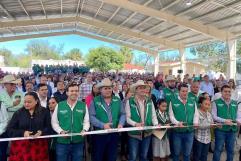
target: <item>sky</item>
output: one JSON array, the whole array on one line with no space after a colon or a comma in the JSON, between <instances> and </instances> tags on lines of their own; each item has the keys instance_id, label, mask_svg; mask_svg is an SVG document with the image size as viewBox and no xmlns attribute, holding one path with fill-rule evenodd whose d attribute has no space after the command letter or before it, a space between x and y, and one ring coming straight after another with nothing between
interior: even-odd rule
<instances>
[{"instance_id":1,"label":"sky","mask_svg":"<svg viewBox=\"0 0 241 161\"><path fill-rule=\"evenodd\" d=\"M51 45L59 46L60 44L64 44L63 53L67 52L73 48L79 48L82 52L84 55L88 53L89 49L94 48L101 46L105 46L117 49L120 48L118 47L120 46L109 43L93 39L76 35L67 35L63 36L56 36L40 38L35 38L35 39L44 40L48 41ZM17 55L25 52L26 47L29 42L34 39L27 39L23 40L18 40L5 42L1 42L0 44L0 48L5 48L12 51L13 54ZM179 53L176 51L167 51L169 52L164 52L164 54L172 55L176 55ZM140 54L144 54L144 53L140 51L134 50L134 54L136 55L142 53ZM188 57L192 57L188 49L187 48Z\"/></svg>"}]
</instances>

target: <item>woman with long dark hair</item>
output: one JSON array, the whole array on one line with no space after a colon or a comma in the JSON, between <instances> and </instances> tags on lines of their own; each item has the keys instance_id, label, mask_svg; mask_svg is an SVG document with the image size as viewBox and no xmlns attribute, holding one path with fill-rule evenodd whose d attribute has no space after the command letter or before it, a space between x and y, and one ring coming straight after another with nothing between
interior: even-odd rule
<instances>
[{"instance_id":1,"label":"woman with long dark hair","mask_svg":"<svg viewBox=\"0 0 241 161\"><path fill-rule=\"evenodd\" d=\"M32 136L35 137L45 135L49 135L51 132L51 123L50 114L48 110L40 106L40 102L38 96L35 92L30 92L25 95L24 100L24 105L22 108L15 112L7 128L8 136L11 137L28 137ZM9 161L27 161L31 160L38 161L49 161L48 150L48 143L47 139L40 139L28 140L24 140L12 141L10 150L10 154Z\"/></svg>"}]
</instances>

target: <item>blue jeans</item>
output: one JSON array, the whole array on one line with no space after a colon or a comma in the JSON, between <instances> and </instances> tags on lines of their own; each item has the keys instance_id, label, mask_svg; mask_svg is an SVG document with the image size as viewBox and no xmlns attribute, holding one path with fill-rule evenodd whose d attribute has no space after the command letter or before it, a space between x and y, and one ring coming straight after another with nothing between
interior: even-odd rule
<instances>
[{"instance_id":1,"label":"blue jeans","mask_svg":"<svg viewBox=\"0 0 241 161\"><path fill-rule=\"evenodd\" d=\"M207 158L209 149L210 143L206 144L202 143L195 139L194 138L193 153L193 161L207 161Z\"/></svg>"},{"instance_id":2,"label":"blue jeans","mask_svg":"<svg viewBox=\"0 0 241 161\"><path fill-rule=\"evenodd\" d=\"M235 132L229 131L231 132L226 132L216 129L215 132L215 148L213 156L213 161L220 161L220 157L223 150L224 143L226 149L227 157L226 161L233 161L234 151L234 147L236 136Z\"/></svg>"},{"instance_id":3,"label":"blue jeans","mask_svg":"<svg viewBox=\"0 0 241 161\"><path fill-rule=\"evenodd\" d=\"M129 136L129 140L128 144L129 150L129 157L128 161L136 161L138 154L139 151L139 157L140 161L148 161L148 160L147 156L151 140L151 136L146 137L141 140L134 138Z\"/></svg>"},{"instance_id":4,"label":"blue jeans","mask_svg":"<svg viewBox=\"0 0 241 161\"><path fill-rule=\"evenodd\" d=\"M113 133L111 134L97 135L93 135L93 161L116 161L117 159L118 154L118 150L119 134L117 133Z\"/></svg>"},{"instance_id":5,"label":"blue jeans","mask_svg":"<svg viewBox=\"0 0 241 161\"><path fill-rule=\"evenodd\" d=\"M0 161L7 161L7 156L8 142L0 142ZM0 138L6 138L7 136L7 134L5 133L1 135L0 134Z\"/></svg>"},{"instance_id":6,"label":"blue jeans","mask_svg":"<svg viewBox=\"0 0 241 161\"><path fill-rule=\"evenodd\" d=\"M71 161L83 161L83 153L84 143L72 144L61 144L57 143L56 146L56 155L57 161L69 161L69 158L71 158Z\"/></svg>"},{"instance_id":7,"label":"blue jeans","mask_svg":"<svg viewBox=\"0 0 241 161\"><path fill-rule=\"evenodd\" d=\"M192 132L173 132L173 150L174 152L173 157L173 161L179 161L179 156L182 151L183 154L183 161L190 161L190 156L192 148L194 136L194 133Z\"/></svg>"}]
</instances>

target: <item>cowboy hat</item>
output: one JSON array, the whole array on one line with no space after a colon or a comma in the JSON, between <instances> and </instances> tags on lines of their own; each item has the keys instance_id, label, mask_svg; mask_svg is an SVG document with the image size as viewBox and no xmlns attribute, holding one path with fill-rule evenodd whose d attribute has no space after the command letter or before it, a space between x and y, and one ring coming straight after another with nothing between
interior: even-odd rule
<instances>
[{"instance_id":1,"label":"cowboy hat","mask_svg":"<svg viewBox=\"0 0 241 161\"><path fill-rule=\"evenodd\" d=\"M168 81L174 80L175 81L176 80L174 76L172 75L168 75L166 79L165 78L166 83Z\"/></svg>"},{"instance_id":2,"label":"cowboy hat","mask_svg":"<svg viewBox=\"0 0 241 161\"><path fill-rule=\"evenodd\" d=\"M8 83L17 84L21 82L21 79L17 79L12 75L8 75L4 76L5 77L1 80L3 81L0 81L1 85L2 84Z\"/></svg>"},{"instance_id":3,"label":"cowboy hat","mask_svg":"<svg viewBox=\"0 0 241 161\"><path fill-rule=\"evenodd\" d=\"M149 85L145 84L143 80L138 80L136 83L132 84L130 88L132 92L135 92L137 87L142 86L151 87Z\"/></svg>"},{"instance_id":4,"label":"cowboy hat","mask_svg":"<svg viewBox=\"0 0 241 161\"><path fill-rule=\"evenodd\" d=\"M112 87L113 85L109 78L104 78L101 82L97 84L97 88L106 87Z\"/></svg>"}]
</instances>

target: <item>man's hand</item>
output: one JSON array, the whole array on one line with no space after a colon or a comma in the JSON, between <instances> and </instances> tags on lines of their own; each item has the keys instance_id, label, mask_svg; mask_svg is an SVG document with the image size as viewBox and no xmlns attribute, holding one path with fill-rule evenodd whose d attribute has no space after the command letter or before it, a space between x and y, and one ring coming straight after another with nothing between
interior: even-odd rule
<instances>
[{"instance_id":1,"label":"man's hand","mask_svg":"<svg viewBox=\"0 0 241 161\"><path fill-rule=\"evenodd\" d=\"M143 127L144 125L144 123L137 123L136 122L135 127Z\"/></svg>"},{"instance_id":2,"label":"man's hand","mask_svg":"<svg viewBox=\"0 0 241 161\"><path fill-rule=\"evenodd\" d=\"M179 122L177 125L177 126L182 127L184 127L183 122Z\"/></svg>"},{"instance_id":3,"label":"man's hand","mask_svg":"<svg viewBox=\"0 0 241 161\"><path fill-rule=\"evenodd\" d=\"M104 125L104 129L111 129L112 127L111 128L112 123L107 123L105 124Z\"/></svg>"},{"instance_id":4,"label":"man's hand","mask_svg":"<svg viewBox=\"0 0 241 161\"><path fill-rule=\"evenodd\" d=\"M69 132L67 131L61 131L60 134L67 134ZM68 138L68 136L64 136L64 138Z\"/></svg>"},{"instance_id":5,"label":"man's hand","mask_svg":"<svg viewBox=\"0 0 241 161\"><path fill-rule=\"evenodd\" d=\"M29 131L25 131L24 133L24 137L30 137L33 132Z\"/></svg>"},{"instance_id":6,"label":"man's hand","mask_svg":"<svg viewBox=\"0 0 241 161\"><path fill-rule=\"evenodd\" d=\"M226 119L224 123L226 125L233 125L233 123L231 119Z\"/></svg>"},{"instance_id":7,"label":"man's hand","mask_svg":"<svg viewBox=\"0 0 241 161\"><path fill-rule=\"evenodd\" d=\"M120 124L119 123L118 128L122 128L124 127Z\"/></svg>"},{"instance_id":8,"label":"man's hand","mask_svg":"<svg viewBox=\"0 0 241 161\"><path fill-rule=\"evenodd\" d=\"M41 136L42 135L42 131L38 130L36 134L33 136L36 137Z\"/></svg>"},{"instance_id":9,"label":"man's hand","mask_svg":"<svg viewBox=\"0 0 241 161\"><path fill-rule=\"evenodd\" d=\"M20 104L21 100L20 99L17 99L13 102L13 106L16 106Z\"/></svg>"}]
</instances>

